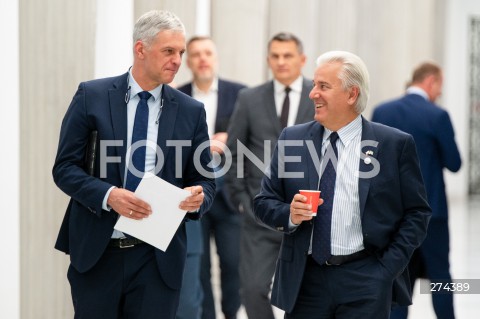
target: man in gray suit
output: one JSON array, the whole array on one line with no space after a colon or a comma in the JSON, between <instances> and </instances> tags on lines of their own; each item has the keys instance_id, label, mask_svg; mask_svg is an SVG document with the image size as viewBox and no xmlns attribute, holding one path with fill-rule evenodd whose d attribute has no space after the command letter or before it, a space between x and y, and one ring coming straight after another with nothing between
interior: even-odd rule
<instances>
[{"instance_id":1,"label":"man in gray suit","mask_svg":"<svg viewBox=\"0 0 480 319\"><path fill-rule=\"evenodd\" d=\"M268 64L275 79L259 86L240 91L234 112L230 121L227 145L232 155L232 165L227 175L227 186L232 202L242 214L240 262L241 297L249 319L274 319L273 313L269 298L270 289L281 242L281 234L268 229L256 222L253 213L253 199L260 189L260 184L270 160L271 152L274 148L281 131L284 127L313 120L314 110L308 96L312 86L312 81L304 79L301 73L306 60L301 41L293 34L279 33L270 40L268 46Z\"/></svg>"}]
</instances>

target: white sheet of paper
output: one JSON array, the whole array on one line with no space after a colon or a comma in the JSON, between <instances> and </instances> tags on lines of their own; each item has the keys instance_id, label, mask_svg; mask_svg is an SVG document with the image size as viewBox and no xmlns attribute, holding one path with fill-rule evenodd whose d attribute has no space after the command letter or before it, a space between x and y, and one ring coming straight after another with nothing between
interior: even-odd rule
<instances>
[{"instance_id":1,"label":"white sheet of paper","mask_svg":"<svg viewBox=\"0 0 480 319\"><path fill-rule=\"evenodd\" d=\"M140 183L135 192L136 196L150 204L152 209L152 214L147 218L140 220L136 220L122 216L118 220L114 228L137 238L163 251L165 251L185 216L186 212L182 210L178 207L181 202L190 195L190 192L177 187L150 173L146 173Z\"/></svg>"}]
</instances>

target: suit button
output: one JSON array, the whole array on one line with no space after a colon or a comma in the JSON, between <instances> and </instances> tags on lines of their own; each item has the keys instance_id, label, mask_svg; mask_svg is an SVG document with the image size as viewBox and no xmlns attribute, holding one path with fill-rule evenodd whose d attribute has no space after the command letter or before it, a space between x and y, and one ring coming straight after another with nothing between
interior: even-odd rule
<instances>
[{"instance_id":1,"label":"suit button","mask_svg":"<svg viewBox=\"0 0 480 319\"><path fill-rule=\"evenodd\" d=\"M368 237L368 233L364 233L363 237L364 235L364 237Z\"/></svg>"}]
</instances>

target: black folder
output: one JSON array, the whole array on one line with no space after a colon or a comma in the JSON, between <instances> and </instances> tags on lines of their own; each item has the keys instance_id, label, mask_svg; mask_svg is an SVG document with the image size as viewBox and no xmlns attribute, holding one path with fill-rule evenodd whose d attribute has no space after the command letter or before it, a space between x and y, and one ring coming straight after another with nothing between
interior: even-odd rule
<instances>
[{"instance_id":1,"label":"black folder","mask_svg":"<svg viewBox=\"0 0 480 319\"><path fill-rule=\"evenodd\" d=\"M85 169L88 174L93 176L95 171L95 163L97 148L97 140L98 132L99 131L95 130L91 132L89 137L88 142L86 149L85 160Z\"/></svg>"}]
</instances>

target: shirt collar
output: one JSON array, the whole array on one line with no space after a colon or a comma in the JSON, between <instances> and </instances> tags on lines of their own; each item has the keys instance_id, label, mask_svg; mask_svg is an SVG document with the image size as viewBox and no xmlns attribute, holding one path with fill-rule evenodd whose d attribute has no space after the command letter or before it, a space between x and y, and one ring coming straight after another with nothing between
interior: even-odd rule
<instances>
[{"instance_id":1,"label":"shirt collar","mask_svg":"<svg viewBox=\"0 0 480 319\"><path fill-rule=\"evenodd\" d=\"M214 93L218 92L218 78L216 77L213 81L208 91L207 92L201 91L195 83L196 82L192 82L192 94L205 94Z\"/></svg>"},{"instance_id":2,"label":"shirt collar","mask_svg":"<svg viewBox=\"0 0 480 319\"><path fill-rule=\"evenodd\" d=\"M144 91L138 84L135 80L133 76L130 71L129 76L130 93L132 98L136 96L140 92ZM156 102L160 97L162 89L163 84L161 84L152 90L148 91L153 97Z\"/></svg>"},{"instance_id":3,"label":"shirt collar","mask_svg":"<svg viewBox=\"0 0 480 319\"><path fill-rule=\"evenodd\" d=\"M353 121L348 124L337 131L340 140L345 146L347 145L357 136L361 133L362 127L362 120L361 115L358 115ZM329 137L332 132L332 131L327 128L324 128L324 132L323 136L322 145L324 144Z\"/></svg>"},{"instance_id":4,"label":"shirt collar","mask_svg":"<svg viewBox=\"0 0 480 319\"><path fill-rule=\"evenodd\" d=\"M292 91L297 92L301 92L302 90L303 80L303 76L299 76L296 80L292 82L289 86L291 90ZM275 94L283 93L285 90L286 86L279 82L279 81L275 79L273 80L274 86L274 90Z\"/></svg>"},{"instance_id":5,"label":"shirt collar","mask_svg":"<svg viewBox=\"0 0 480 319\"><path fill-rule=\"evenodd\" d=\"M414 94L422 96L425 100L429 101L429 98L427 93L422 89L416 86L411 86L407 88L406 93L409 94Z\"/></svg>"}]
</instances>

